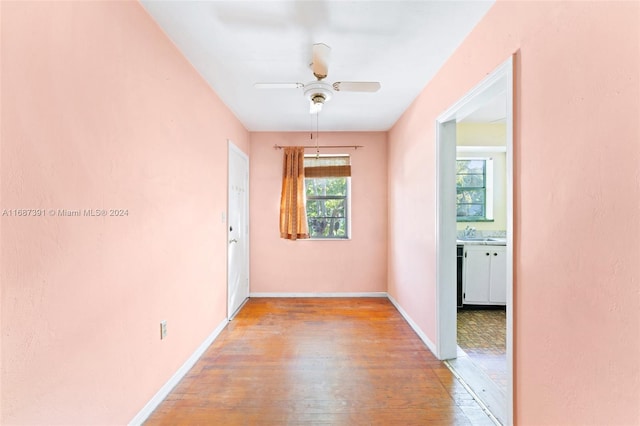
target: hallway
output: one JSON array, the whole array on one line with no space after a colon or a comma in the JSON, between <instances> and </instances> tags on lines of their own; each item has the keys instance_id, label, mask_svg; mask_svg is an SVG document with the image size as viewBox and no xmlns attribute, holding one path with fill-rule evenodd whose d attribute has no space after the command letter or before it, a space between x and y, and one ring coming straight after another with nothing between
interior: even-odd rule
<instances>
[{"instance_id":1,"label":"hallway","mask_svg":"<svg viewBox=\"0 0 640 426\"><path fill-rule=\"evenodd\" d=\"M333 425L374 424L492 425L493 423L444 364L435 358L387 298L292 298L251 298L187 375L145 423L149 425L206 424L329 424Z\"/></svg>"}]
</instances>

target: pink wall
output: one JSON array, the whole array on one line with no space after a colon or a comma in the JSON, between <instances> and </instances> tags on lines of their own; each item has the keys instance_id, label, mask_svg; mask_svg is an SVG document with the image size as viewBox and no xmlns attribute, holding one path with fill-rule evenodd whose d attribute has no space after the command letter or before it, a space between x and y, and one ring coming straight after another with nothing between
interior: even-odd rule
<instances>
[{"instance_id":1,"label":"pink wall","mask_svg":"<svg viewBox=\"0 0 640 426\"><path fill-rule=\"evenodd\" d=\"M640 424L640 295L638 291L640 248L639 239L640 194L640 2L501 2L494 6L389 134L389 192L390 208L389 291L435 342L435 225L433 204L435 199L435 118L516 51L515 150L515 346L516 422L523 425L592 424L623 425Z\"/></svg>"},{"instance_id":2,"label":"pink wall","mask_svg":"<svg viewBox=\"0 0 640 426\"><path fill-rule=\"evenodd\" d=\"M383 291L387 289L435 342L435 118L512 53L519 52L516 61L516 295L516 419L519 424L639 424L640 370L639 271L640 161L639 97L640 9L638 2L498 2L388 135L377 133L322 134L323 143L366 145L353 153L353 240L346 242L291 242L278 239L277 223L282 153L271 146L309 143L305 133L264 133L248 134L136 2L0 2L2 56L0 208L88 209L128 208L129 217L0 217L1 266L1 424L123 424L130 420L226 315L226 227L219 219L226 206L226 138L251 153L252 292L338 292ZM283 275L278 259L302 262L295 279ZM169 339L158 339L159 320L168 320Z\"/></svg>"},{"instance_id":3,"label":"pink wall","mask_svg":"<svg viewBox=\"0 0 640 426\"><path fill-rule=\"evenodd\" d=\"M226 209L227 137L248 150L249 135L156 25L137 2L2 2L2 128L1 209L128 209L127 217L1 217L2 353L2 424L126 424L224 319L226 310L226 227L219 218ZM159 341L159 321L168 321L168 339Z\"/></svg>"},{"instance_id":4,"label":"pink wall","mask_svg":"<svg viewBox=\"0 0 640 426\"><path fill-rule=\"evenodd\" d=\"M360 150L323 150L323 152L346 153L351 154L352 170L352 239L348 241L314 241L306 240L290 241L279 238L279 208L282 173L282 151L273 149L273 145L311 145L308 133L251 133L250 191L251 239L251 292L386 292L387 208L386 173L387 133L320 133L321 144L344 145L364 145Z\"/></svg>"}]
</instances>

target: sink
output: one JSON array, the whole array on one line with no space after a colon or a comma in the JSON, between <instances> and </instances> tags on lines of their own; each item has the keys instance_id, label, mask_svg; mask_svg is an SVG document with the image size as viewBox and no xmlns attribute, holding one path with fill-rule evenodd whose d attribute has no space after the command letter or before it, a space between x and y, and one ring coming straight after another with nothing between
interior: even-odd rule
<instances>
[{"instance_id":1,"label":"sink","mask_svg":"<svg viewBox=\"0 0 640 426\"><path fill-rule=\"evenodd\" d=\"M466 237L460 237L459 240L464 241L471 241L488 242L497 241L501 241L504 239L494 238L484 238Z\"/></svg>"}]
</instances>

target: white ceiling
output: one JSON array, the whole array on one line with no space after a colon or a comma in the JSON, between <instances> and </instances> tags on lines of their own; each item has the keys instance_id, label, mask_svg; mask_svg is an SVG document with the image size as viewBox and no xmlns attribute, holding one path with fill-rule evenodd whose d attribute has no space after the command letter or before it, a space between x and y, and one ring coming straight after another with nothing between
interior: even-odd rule
<instances>
[{"instance_id":1,"label":"white ceiling","mask_svg":"<svg viewBox=\"0 0 640 426\"><path fill-rule=\"evenodd\" d=\"M500 92L492 95L489 99L485 100L481 107L471 111L463 117L458 117L458 122L477 123L506 123L506 106L507 99L506 92L506 81L503 79L497 83L499 87L495 90L500 90Z\"/></svg>"},{"instance_id":2,"label":"white ceiling","mask_svg":"<svg viewBox=\"0 0 640 426\"><path fill-rule=\"evenodd\" d=\"M316 117L309 114L309 104L301 89L255 89L254 82L294 82L307 83L315 79L310 69L312 44L322 42L332 47L327 82L344 81L380 81L382 88L376 93L335 92L320 114L317 122L320 131L385 131L392 126L492 5L492 1L209 1L173 1L141 0L144 7L249 131L307 131L316 129Z\"/></svg>"}]
</instances>

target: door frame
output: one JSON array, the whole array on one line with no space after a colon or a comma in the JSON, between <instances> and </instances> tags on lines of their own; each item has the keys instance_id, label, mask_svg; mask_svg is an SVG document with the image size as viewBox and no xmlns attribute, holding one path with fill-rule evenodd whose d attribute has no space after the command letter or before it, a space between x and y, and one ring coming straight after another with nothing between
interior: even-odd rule
<instances>
[{"instance_id":1,"label":"door frame","mask_svg":"<svg viewBox=\"0 0 640 426\"><path fill-rule=\"evenodd\" d=\"M456 125L457 117L462 117L490 99L500 85L506 85L506 139L507 203L506 256L507 266L506 341L508 382L507 387L507 424L513 424L513 310L514 276L513 272L514 258L514 204L513 147L514 57L511 56L436 119L436 303L437 336L436 343L438 358L443 360L456 358L457 350L456 321L456 234L455 179L456 137Z\"/></svg>"},{"instance_id":2,"label":"door frame","mask_svg":"<svg viewBox=\"0 0 640 426\"><path fill-rule=\"evenodd\" d=\"M227 279L227 291L226 296L227 314L227 318L230 322L234 314L238 312L242 306L246 302L246 298L235 310L231 311L232 308L230 298L231 294L230 284L229 254L230 246L229 236L230 206L230 179L231 171L230 166L232 153L237 154L245 160L246 164L247 179L246 196L247 234L246 243L246 256L247 298L250 293L250 237L250 208L249 204L250 200L249 195L249 157L229 139L227 139L228 144L227 165L227 208L225 224L225 239L227 243L226 259Z\"/></svg>"}]
</instances>

